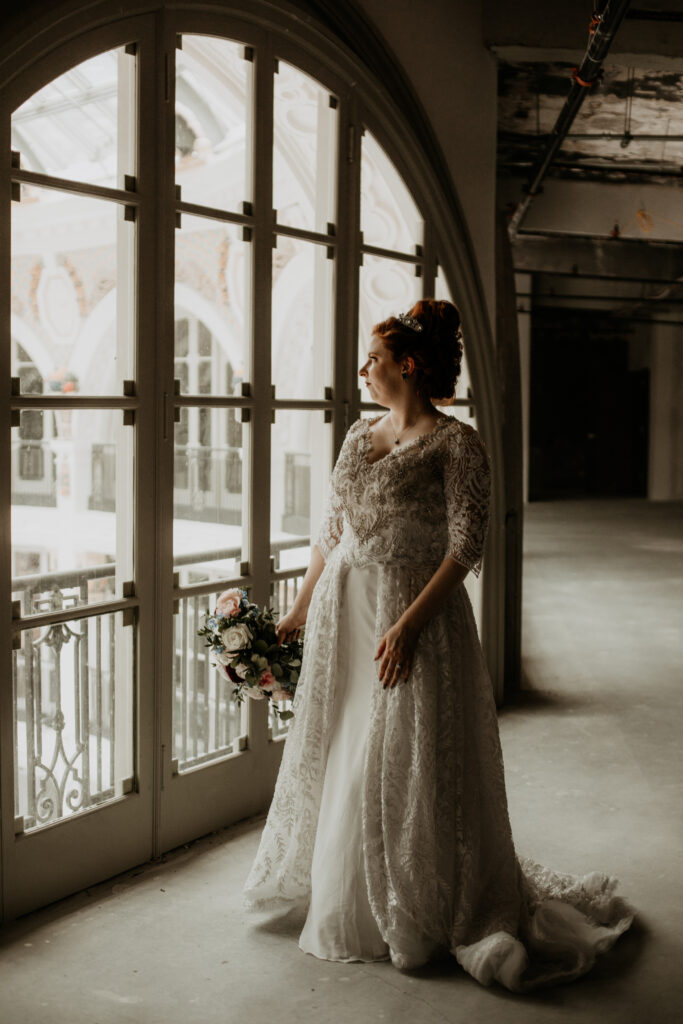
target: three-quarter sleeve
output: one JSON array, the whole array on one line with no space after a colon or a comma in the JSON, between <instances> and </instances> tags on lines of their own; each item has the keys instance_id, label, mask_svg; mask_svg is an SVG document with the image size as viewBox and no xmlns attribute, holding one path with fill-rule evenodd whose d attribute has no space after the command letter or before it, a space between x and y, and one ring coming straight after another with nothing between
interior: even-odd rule
<instances>
[{"instance_id":1,"label":"three-quarter sleeve","mask_svg":"<svg viewBox=\"0 0 683 1024\"><path fill-rule=\"evenodd\" d=\"M480 570L489 517L490 481L490 470L487 454L479 435L473 428L463 425L463 429L450 438L444 461L444 488L448 534L447 554L457 562L465 566L478 577Z\"/></svg>"},{"instance_id":2,"label":"three-quarter sleeve","mask_svg":"<svg viewBox=\"0 0 683 1024\"><path fill-rule=\"evenodd\" d=\"M351 467L354 457L358 457L357 446L357 437L362 425L362 420L357 420L349 429L345 437L330 480L327 498L325 503L322 520L316 543L325 561L335 546L341 541L344 525L344 515L343 504L337 483L343 487L343 478L353 471Z\"/></svg>"},{"instance_id":3,"label":"three-quarter sleeve","mask_svg":"<svg viewBox=\"0 0 683 1024\"><path fill-rule=\"evenodd\" d=\"M340 542L343 530L343 508L334 484L334 477L332 477L329 486L328 495L326 500L321 524L316 543L326 562L333 548Z\"/></svg>"}]
</instances>

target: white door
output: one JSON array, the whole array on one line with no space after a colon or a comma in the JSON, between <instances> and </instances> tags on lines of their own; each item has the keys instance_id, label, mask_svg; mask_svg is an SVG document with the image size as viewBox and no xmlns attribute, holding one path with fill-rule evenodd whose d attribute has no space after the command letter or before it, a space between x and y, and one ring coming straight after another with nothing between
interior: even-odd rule
<instances>
[{"instance_id":1,"label":"white door","mask_svg":"<svg viewBox=\"0 0 683 1024\"><path fill-rule=\"evenodd\" d=\"M161 729L163 770L159 844L165 849L266 807L280 761L284 731L277 717L251 701L242 709L231 700L231 687L215 670L196 631L221 590L234 585L246 589L251 599L284 612L294 597L309 558L311 526L319 520L332 457L333 316L338 104L327 88L278 57L268 36L213 19L210 23L184 15L167 28L172 47L173 89L165 123L167 165L176 167L168 186L165 224L174 258L173 279L167 278L166 308L173 314L173 340L160 363L174 422L159 455L163 479L173 479L173 530L162 533L161 563L173 566L173 591L164 589L162 675L166 691Z\"/></svg>"},{"instance_id":2,"label":"white door","mask_svg":"<svg viewBox=\"0 0 683 1024\"><path fill-rule=\"evenodd\" d=\"M150 21L136 19L81 41L79 66L63 51L30 70L3 94L2 114L7 204L2 216L3 353L9 428L2 443L2 501L12 509L10 530L0 552L5 578L12 578L11 633L2 654L2 863L4 916L12 917L144 860L152 854L152 750L145 738L153 732L154 649L145 638L154 631L154 525L144 506L144 480L154 470L150 449L140 439L153 431L153 401L142 397L149 383L139 360L140 339L150 332L150 311L138 307L135 295L152 284L140 255L154 206L139 187L140 93L153 87L152 67L142 68L139 53L154 51Z\"/></svg>"}]
</instances>

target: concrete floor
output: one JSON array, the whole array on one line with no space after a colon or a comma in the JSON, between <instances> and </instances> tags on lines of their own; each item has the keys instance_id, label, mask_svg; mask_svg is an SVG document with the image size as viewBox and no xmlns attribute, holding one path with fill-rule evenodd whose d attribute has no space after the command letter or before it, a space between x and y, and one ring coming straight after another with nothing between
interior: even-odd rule
<instances>
[{"instance_id":1,"label":"concrete floor","mask_svg":"<svg viewBox=\"0 0 683 1024\"><path fill-rule=\"evenodd\" d=\"M500 714L513 828L519 852L568 871L606 870L621 877L623 892L637 908L637 924L587 978L528 998L478 986L451 960L406 976L387 963L347 965L321 962L298 951L296 922L258 928L240 908L240 890L255 851L262 820L243 823L14 923L0 937L0 1021L15 1024L39 1022L86 1024L225 1024L388 1022L418 1024L551 1024L573 1020L598 1024L666 1024L683 1021L683 904L681 890L680 751L683 579L683 507L631 501L531 505L527 519L524 634L526 694Z\"/></svg>"}]
</instances>

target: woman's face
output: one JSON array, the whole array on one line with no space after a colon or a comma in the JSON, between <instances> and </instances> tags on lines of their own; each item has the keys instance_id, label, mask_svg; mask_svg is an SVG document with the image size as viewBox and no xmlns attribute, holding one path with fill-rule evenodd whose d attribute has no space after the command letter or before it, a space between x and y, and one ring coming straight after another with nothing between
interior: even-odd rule
<instances>
[{"instance_id":1,"label":"woman's face","mask_svg":"<svg viewBox=\"0 0 683 1024\"><path fill-rule=\"evenodd\" d=\"M371 339L365 364L359 369L359 375L364 381L370 400L387 407L400 391L402 383L401 368L395 361L391 352L386 346L382 338L374 334Z\"/></svg>"}]
</instances>

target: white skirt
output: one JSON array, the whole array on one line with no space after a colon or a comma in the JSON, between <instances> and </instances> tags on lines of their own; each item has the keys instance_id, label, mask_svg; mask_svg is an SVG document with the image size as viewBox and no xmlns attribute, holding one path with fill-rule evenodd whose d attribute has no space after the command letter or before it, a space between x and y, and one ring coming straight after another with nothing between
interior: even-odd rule
<instances>
[{"instance_id":1,"label":"white skirt","mask_svg":"<svg viewBox=\"0 0 683 1024\"><path fill-rule=\"evenodd\" d=\"M369 723L372 686L380 686L374 656L376 647L375 626L377 595L377 565L351 567L345 579L339 627L339 653L334 715L312 863L311 900L307 917L299 942L300 949L322 959L346 962L388 959L389 950L380 933L369 904L363 857L361 812L365 753Z\"/></svg>"},{"instance_id":2,"label":"white skirt","mask_svg":"<svg viewBox=\"0 0 683 1024\"><path fill-rule=\"evenodd\" d=\"M415 968L443 951L415 929L391 934L391 949L384 940L370 908L363 853L362 810L364 769L373 687L380 686L374 659L378 572L377 566L350 569L344 580L341 605L335 703L312 862L310 906L298 944L303 951L332 962L391 960L399 968ZM528 991L541 984L572 979L590 969L597 954L609 948L632 921L632 910L613 892L615 881L601 875L578 877L557 874L525 861L530 893L536 893L538 904L522 935L532 956L532 967L527 974L528 955L521 940L508 931L496 931L473 944L457 946L453 951L462 967L485 985L495 978L513 991Z\"/></svg>"}]
</instances>

